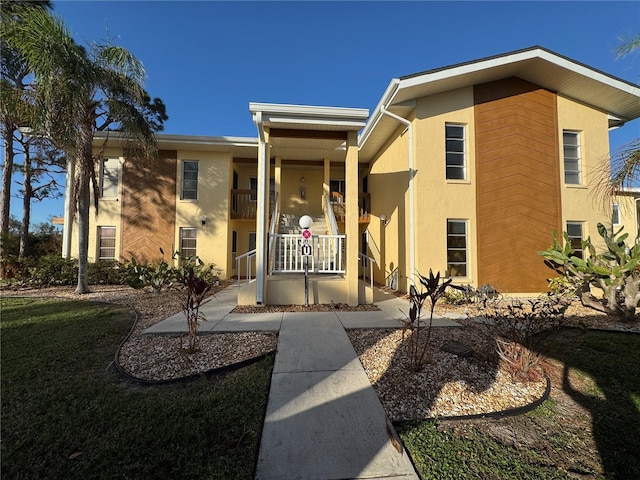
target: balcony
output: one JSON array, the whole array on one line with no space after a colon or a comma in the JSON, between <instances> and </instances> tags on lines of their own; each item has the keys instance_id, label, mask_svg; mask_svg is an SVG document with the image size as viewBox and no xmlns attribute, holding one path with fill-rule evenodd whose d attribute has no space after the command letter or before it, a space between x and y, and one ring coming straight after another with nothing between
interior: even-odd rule
<instances>
[{"instance_id":1,"label":"balcony","mask_svg":"<svg viewBox=\"0 0 640 480\"><path fill-rule=\"evenodd\" d=\"M231 189L231 219L256 219L257 203L257 190L251 190ZM270 190L270 209L273 210L275 201L275 190Z\"/></svg>"},{"instance_id":2,"label":"balcony","mask_svg":"<svg viewBox=\"0 0 640 480\"><path fill-rule=\"evenodd\" d=\"M331 192L331 203L335 217L338 222L345 222L345 207L344 194L340 192ZM358 199L359 215L359 223L369 223L370 219L370 193L358 193L359 201Z\"/></svg>"}]
</instances>

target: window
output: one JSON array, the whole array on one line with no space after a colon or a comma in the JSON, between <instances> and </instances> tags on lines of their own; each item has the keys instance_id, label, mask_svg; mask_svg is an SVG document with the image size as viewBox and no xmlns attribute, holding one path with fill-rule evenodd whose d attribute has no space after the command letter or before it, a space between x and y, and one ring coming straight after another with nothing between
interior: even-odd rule
<instances>
[{"instance_id":1,"label":"window","mask_svg":"<svg viewBox=\"0 0 640 480\"><path fill-rule=\"evenodd\" d=\"M180 228L180 253L182 257L192 257L196 256L197 236L197 228Z\"/></svg>"},{"instance_id":2,"label":"window","mask_svg":"<svg viewBox=\"0 0 640 480\"><path fill-rule=\"evenodd\" d=\"M256 232L251 232L249 233L248 244L248 251L252 251L252 250L256 249Z\"/></svg>"},{"instance_id":3,"label":"window","mask_svg":"<svg viewBox=\"0 0 640 480\"><path fill-rule=\"evenodd\" d=\"M468 275L467 236L467 222L464 220L447 220L447 270L450 277L465 277Z\"/></svg>"},{"instance_id":4,"label":"window","mask_svg":"<svg viewBox=\"0 0 640 480\"><path fill-rule=\"evenodd\" d=\"M612 224L615 225L620 225L621 221L620 212L620 208L619 204L613 204L612 207Z\"/></svg>"},{"instance_id":5,"label":"window","mask_svg":"<svg viewBox=\"0 0 640 480\"><path fill-rule=\"evenodd\" d=\"M584 237L583 234L583 223L581 222L568 221L566 226L567 228L567 232L571 246L574 251L574 256L581 258L583 258L583 253L582 242Z\"/></svg>"},{"instance_id":6,"label":"window","mask_svg":"<svg viewBox=\"0 0 640 480\"><path fill-rule=\"evenodd\" d=\"M233 230L232 231L232 244L231 253L232 269L236 269L237 244L237 231Z\"/></svg>"},{"instance_id":7,"label":"window","mask_svg":"<svg viewBox=\"0 0 640 480\"><path fill-rule=\"evenodd\" d=\"M466 180L465 139L465 128L463 125L445 124L446 148L446 180Z\"/></svg>"},{"instance_id":8,"label":"window","mask_svg":"<svg viewBox=\"0 0 640 480\"><path fill-rule=\"evenodd\" d=\"M333 179L335 180L330 180L329 184L330 194L330 201L333 203L344 203L344 198L346 191L345 180L337 179Z\"/></svg>"},{"instance_id":9,"label":"window","mask_svg":"<svg viewBox=\"0 0 640 480\"><path fill-rule=\"evenodd\" d=\"M115 260L116 233L116 227L98 227L98 260Z\"/></svg>"},{"instance_id":10,"label":"window","mask_svg":"<svg viewBox=\"0 0 640 480\"><path fill-rule=\"evenodd\" d=\"M118 195L118 185L120 164L118 158L110 159L106 158L101 161L100 182L100 196L104 198L116 198Z\"/></svg>"},{"instance_id":11,"label":"window","mask_svg":"<svg viewBox=\"0 0 640 480\"><path fill-rule=\"evenodd\" d=\"M183 161L182 182L182 188L181 199L196 200L198 199L198 179L199 161Z\"/></svg>"},{"instance_id":12,"label":"window","mask_svg":"<svg viewBox=\"0 0 640 480\"><path fill-rule=\"evenodd\" d=\"M564 166L565 184L581 184L581 164L580 151L579 132L564 130L563 134Z\"/></svg>"},{"instance_id":13,"label":"window","mask_svg":"<svg viewBox=\"0 0 640 480\"><path fill-rule=\"evenodd\" d=\"M254 191L255 193L252 192L250 195L250 200L254 202L257 201L257 190L258 185L257 181L257 177L250 177L250 190ZM270 177L269 187L270 189L270 201L273 202L275 201L275 177Z\"/></svg>"}]
</instances>

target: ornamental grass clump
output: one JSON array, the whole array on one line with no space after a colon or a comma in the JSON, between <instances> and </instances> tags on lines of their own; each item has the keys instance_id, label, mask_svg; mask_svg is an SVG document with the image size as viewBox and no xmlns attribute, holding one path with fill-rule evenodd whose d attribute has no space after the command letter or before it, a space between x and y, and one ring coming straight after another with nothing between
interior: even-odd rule
<instances>
[{"instance_id":1,"label":"ornamental grass clump","mask_svg":"<svg viewBox=\"0 0 640 480\"><path fill-rule=\"evenodd\" d=\"M496 349L502 369L509 373L514 381L538 381L548 374L548 366L544 357L540 352L542 340L565 324L565 313L571 302L561 295L542 295L537 298L524 301L517 299L512 299L508 304L504 301L488 302L483 313L485 324L495 338L496 344Z\"/></svg>"},{"instance_id":2,"label":"ornamental grass clump","mask_svg":"<svg viewBox=\"0 0 640 480\"><path fill-rule=\"evenodd\" d=\"M408 318L400 321L403 323L403 339L405 333L409 332L407 346L409 354L409 369L415 371L421 371L428 362L427 352L429 345L431 334L434 310L437 302L443 295L447 287L452 281L452 279L447 280L440 283L440 273L438 272L434 275L431 269L430 269L428 278L422 275L418 275L420 283L424 288L420 293L413 284L410 288L410 308ZM421 324L422 308L427 297L431 302L429 323L426 330L426 334L423 335Z\"/></svg>"}]
</instances>

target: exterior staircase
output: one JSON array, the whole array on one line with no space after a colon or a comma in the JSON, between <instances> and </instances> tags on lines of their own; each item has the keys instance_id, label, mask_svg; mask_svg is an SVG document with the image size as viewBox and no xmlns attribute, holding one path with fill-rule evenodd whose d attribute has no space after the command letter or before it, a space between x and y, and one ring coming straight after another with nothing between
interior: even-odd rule
<instances>
[{"instance_id":1,"label":"exterior staircase","mask_svg":"<svg viewBox=\"0 0 640 480\"><path fill-rule=\"evenodd\" d=\"M300 215L292 214L281 214L278 224L277 233L282 234L299 234L300 230L299 223ZM328 231L324 215L312 217L313 223L310 229L313 235L328 234Z\"/></svg>"}]
</instances>

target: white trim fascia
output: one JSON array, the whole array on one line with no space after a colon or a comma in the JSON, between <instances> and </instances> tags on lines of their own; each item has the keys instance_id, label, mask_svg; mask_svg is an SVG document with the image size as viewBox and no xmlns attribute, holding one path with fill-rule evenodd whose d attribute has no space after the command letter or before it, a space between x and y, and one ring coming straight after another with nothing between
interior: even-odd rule
<instances>
[{"instance_id":1,"label":"white trim fascia","mask_svg":"<svg viewBox=\"0 0 640 480\"><path fill-rule=\"evenodd\" d=\"M253 114L258 112L262 112L263 116L277 115L281 115L285 117L289 116L312 117L316 116L325 117L352 117L359 118L366 120L369 115L368 109L347 107L314 106L310 105L278 104L267 103L249 102L249 111Z\"/></svg>"},{"instance_id":2,"label":"white trim fascia","mask_svg":"<svg viewBox=\"0 0 640 480\"><path fill-rule=\"evenodd\" d=\"M543 49L538 48L489 59L456 66L422 74L401 80L399 90L423 84L451 78L493 68L517 63L538 58L583 76L630 94L640 96L640 87L620 81L593 69L570 60L553 54Z\"/></svg>"},{"instance_id":3,"label":"white trim fascia","mask_svg":"<svg viewBox=\"0 0 640 480\"><path fill-rule=\"evenodd\" d=\"M155 134L156 139L159 144L166 143L173 143L193 145L227 146L232 147L258 147L258 139L254 137L213 136L200 136L188 135L166 134ZM97 132L94 136L94 140L107 140L117 142L127 140L124 136L118 132Z\"/></svg>"},{"instance_id":4,"label":"white trim fascia","mask_svg":"<svg viewBox=\"0 0 640 480\"><path fill-rule=\"evenodd\" d=\"M389 84L369 119L364 129L360 135L358 141L359 149L361 150L382 117L382 107L388 108L399 89L400 81L398 78L393 78Z\"/></svg>"}]
</instances>

